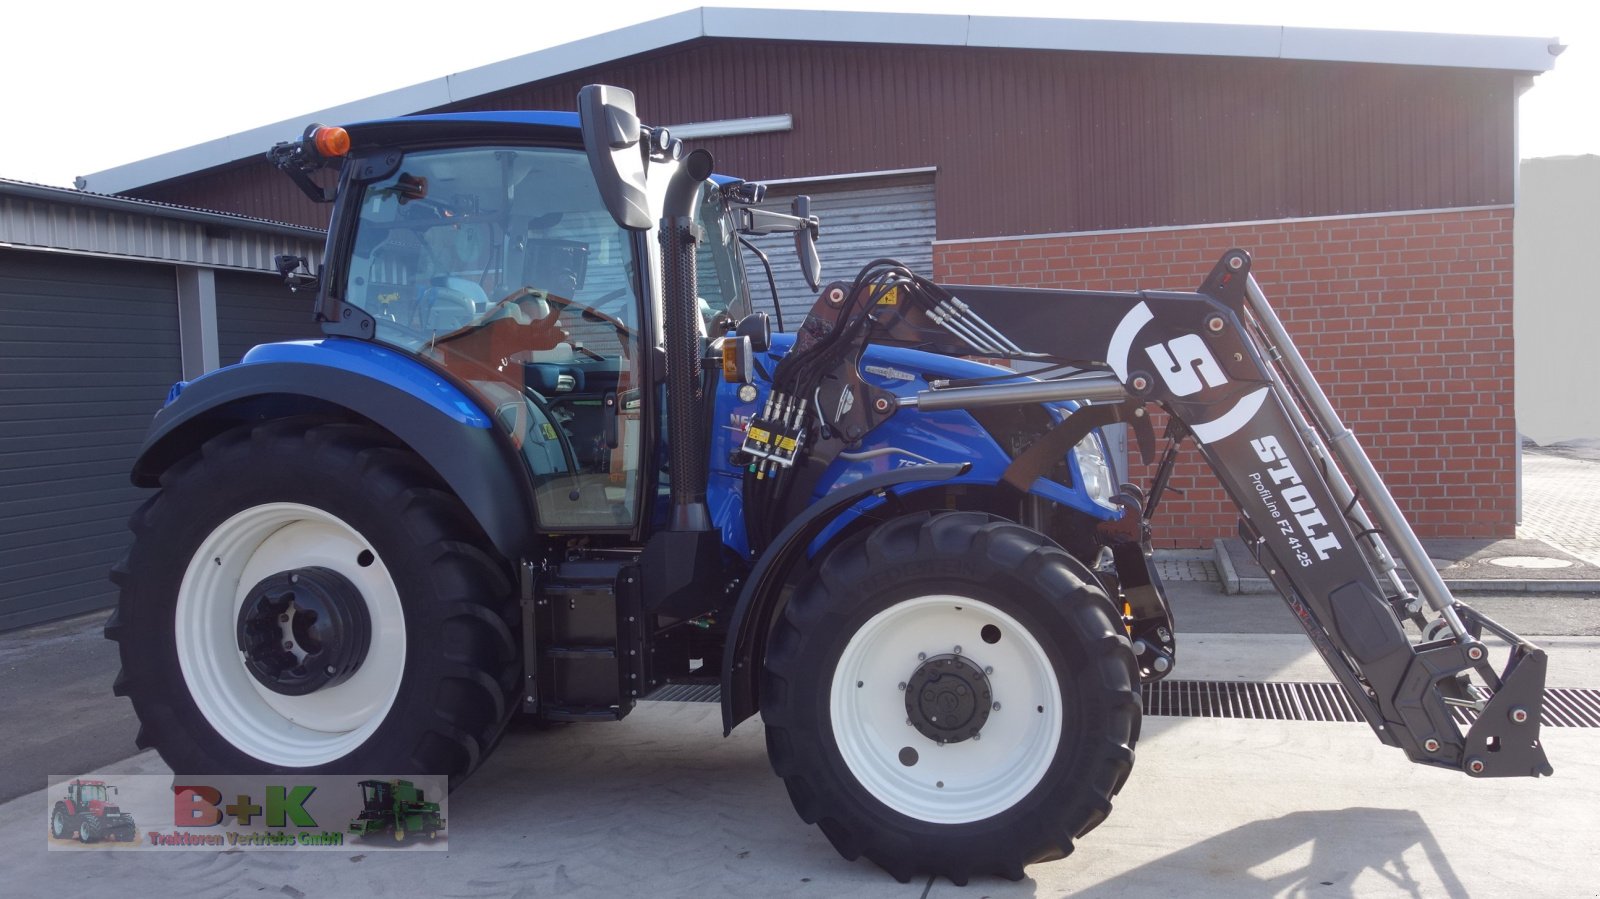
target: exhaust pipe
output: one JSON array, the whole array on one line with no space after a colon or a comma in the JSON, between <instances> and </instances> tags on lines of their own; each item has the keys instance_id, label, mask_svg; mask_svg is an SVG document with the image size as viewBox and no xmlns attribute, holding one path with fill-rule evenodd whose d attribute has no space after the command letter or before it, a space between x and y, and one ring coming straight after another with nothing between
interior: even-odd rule
<instances>
[{"instance_id":1,"label":"exhaust pipe","mask_svg":"<svg viewBox=\"0 0 1600 899\"><path fill-rule=\"evenodd\" d=\"M712 173L712 154L699 148L685 158L673 176L666 193L660 232L663 276L670 483L672 510L669 527L676 531L705 531L712 528L706 502L706 451L702 432L705 423L696 260L696 251L700 236L694 221L694 206L702 183Z\"/></svg>"}]
</instances>

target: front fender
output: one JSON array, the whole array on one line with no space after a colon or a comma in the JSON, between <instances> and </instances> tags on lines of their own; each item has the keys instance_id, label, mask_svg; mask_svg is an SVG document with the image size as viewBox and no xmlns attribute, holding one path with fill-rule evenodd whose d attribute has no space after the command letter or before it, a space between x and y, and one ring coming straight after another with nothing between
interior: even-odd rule
<instances>
[{"instance_id":1,"label":"front fender","mask_svg":"<svg viewBox=\"0 0 1600 899\"><path fill-rule=\"evenodd\" d=\"M941 482L966 474L970 467L966 462L896 469L870 476L839 488L809 506L783 529L754 567L744 585L729 623L728 641L724 655L721 690L725 734L756 711L758 704L758 687L767 638L773 618L778 612L780 591L795 563L804 558L808 545L837 518L863 500L879 500L894 487Z\"/></svg>"},{"instance_id":2,"label":"front fender","mask_svg":"<svg viewBox=\"0 0 1600 899\"><path fill-rule=\"evenodd\" d=\"M238 425L309 413L332 413L365 420L389 432L431 466L475 518L495 547L508 559L520 559L534 543L536 522L531 484L520 456L478 403L452 381L403 353L363 341L332 338L258 346L239 364L211 372L195 381L176 385L167 405L157 414L133 467L132 482L141 487L156 487L163 472L217 434Z\"/></svg>"}]
</instances>

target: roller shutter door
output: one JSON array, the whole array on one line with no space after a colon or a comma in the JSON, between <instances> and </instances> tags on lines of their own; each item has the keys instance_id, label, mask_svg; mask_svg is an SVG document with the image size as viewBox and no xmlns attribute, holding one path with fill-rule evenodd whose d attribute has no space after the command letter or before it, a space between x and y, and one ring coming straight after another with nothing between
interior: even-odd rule
<instances>
[{"instance_id":1,"label":"roller shutter door","mask_svg":"<svg viewBox=\"0 0 1600 899\"><path fill-rule=\"evenodd\" d=\"M129 542L127 518L148 492L131 486L129 470L152 417L181 370L174 271L168 266L0 250L0 630L110 606L115 596L107 577L109 566L123 555Z\"/></svg>"},{"instance_id":2,"label":"roller shutter door","mask_svg":"<svg viewBox=\"0 0 1600 899\"><path fill-rule=\"evenodd\" d=\"M857 184L848 187L829 185L787 185L771 187L765 207L788 213L793 193L804 193L811 197L811 212L822 220L818 248L822 266L822 282L852 280L865 264L880 257L896 258L921 275L931 275L935 219L934 185L930 179L913 183ZM803 279L791 235L771 235L751 240L766 253L771 262L788 330L798 325L816 298ZM751 294L757 309L772 312L771 294L761 262L746 250L746 265Z\"/></svg>"},{"instance_id":3,"label":"roller shutter door","mask_svg":"<svg viewBox=\"0 0 1600 899\"><path fill-rule=\"evenodd\" d=\"M217 310L219 362L223 365L235 364L252 347L261 343L322 337L322 333L313 318L313 297L310 291L291 292L277 275L245 272L217 271L215 278Z\"/></svg>"}]
</instances>

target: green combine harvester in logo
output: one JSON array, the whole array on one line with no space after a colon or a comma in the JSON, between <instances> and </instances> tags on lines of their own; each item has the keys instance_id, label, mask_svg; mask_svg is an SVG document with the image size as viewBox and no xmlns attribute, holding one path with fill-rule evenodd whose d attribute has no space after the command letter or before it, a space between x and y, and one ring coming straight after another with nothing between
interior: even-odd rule
<instances>
[{"instance_id":1,"label":"green combine harvester in logo","mask_svg":"<svg viewBox=\"0 0 1600 899\"><path fill-rule=\"evenodd\" d=\"M423 791L407 780L388 781L365 780L360 782L364 806L359 816L350 823L350 832L362 838L390 831L397 842L405 840L408 834L422 834L431 839L444 829L445 821L441 816L439 803L424 801Z\"/></svg>"}]
</instances>

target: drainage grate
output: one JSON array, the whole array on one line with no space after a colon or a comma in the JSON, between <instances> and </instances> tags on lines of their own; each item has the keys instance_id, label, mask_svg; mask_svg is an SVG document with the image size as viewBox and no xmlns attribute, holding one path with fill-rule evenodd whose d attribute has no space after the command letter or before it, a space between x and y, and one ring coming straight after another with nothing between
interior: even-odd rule
<instances>
[{"instance_id":1,"label":"drainage grate","mask_svg":"<svg viewBox=\"0 0 1600 899\"><path fill-rule=\"evenodd\" d=\"M1146 684L1142 687L1144 714L1161 716L1235 718L1281 720L1356 722L1362 720L1341 686L1335 683L1260 682L1246 681L1194 681L1174 680Z\"/></svg>"},{"instance_id":2,"label":"drainage grate","mask_svg":"<svg viewBox=\"0 0 1600 899\"><path fill-rule=\"evenodd\" d=\"M1273 720L1358 722L1362 720L1341 684L1320 682L1186 681L1177 680L1142 685L1144 714L1162 716L1233 718ZM1547 689L1541 725L1552 727L1600 727L1600 689ZM1453 710L1457 723L1468 726L1477 718L1474 711L1458 708Z\"/></svg>"},{"instance_id":3,"label":"drainage grate","mask_svg":"<svg viewBox=\"0 0 1600 899\"><path fill-rule=\"evenodd\" d=\"M644 698L648 701L679 702L720 702L720 685L716 683L670 683L662 686Z\"/></svg>"},{"instance_id":4,"label":"drainage grate","mask_svg":"<svg viewBox=\"0 0 1600 899\"><path fill-rule=\"evenodd\" d=\"M1143 708L1145 715L1299 721L1358 722L1362 720L1342 686L1336 683L1309 682L1205 681L1169 680L1142 686ZM1600 728L1600 689L1547 689L1542 721L1543 726ZM720 689L717 683L666 684L645 698L649 701L684 702L720 702ZM1477 715L1467 710L1455 709L1455 717L1459 724L1470 725Z\"/></svg>"}]
</instances>

